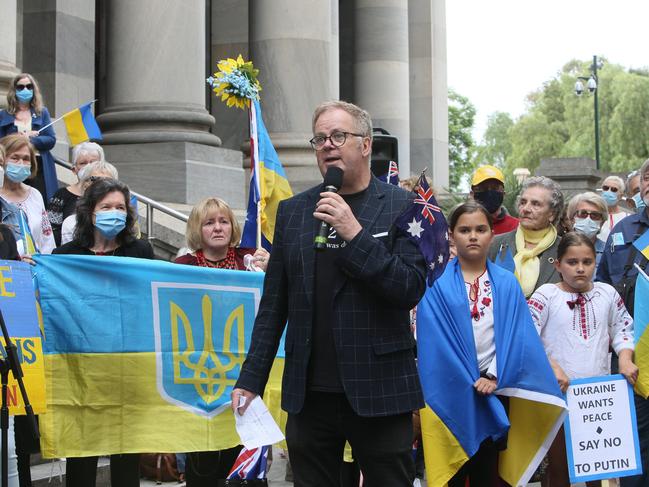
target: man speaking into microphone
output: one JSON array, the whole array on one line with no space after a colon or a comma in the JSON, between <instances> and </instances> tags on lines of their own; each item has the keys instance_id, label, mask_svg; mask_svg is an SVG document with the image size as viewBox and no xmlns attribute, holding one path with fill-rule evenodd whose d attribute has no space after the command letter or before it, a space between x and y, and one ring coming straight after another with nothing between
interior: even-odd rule
<instances>
[{"instance_id":1,"label":"man speaking into microphone","mask_svg":"<svg viewBox=\"0 0 649 487\"><path fill-rule=\"evenodd\" d=\"M338 486L345 440L349 441L363 473L365 486L412 486L415 474L411 451L412 435L411 412L425 406L414 361L414 343L409 324L409 310L417 304L425 290L426 264L418 248L392 224L413 198L407 191L381 182L370 174L372 123L368 112L348 102L332 101L318 105L313 116L313 137L310 141L325 183L279 203L272 250L248 355L232 395L234 414L242 414L250 400L263 392L285 325L285 364L282 388L282 407L288 414L286 437L296 486ZM241 397L246 397L246 405L239 407Z\"/></svg>"}]
</instances>

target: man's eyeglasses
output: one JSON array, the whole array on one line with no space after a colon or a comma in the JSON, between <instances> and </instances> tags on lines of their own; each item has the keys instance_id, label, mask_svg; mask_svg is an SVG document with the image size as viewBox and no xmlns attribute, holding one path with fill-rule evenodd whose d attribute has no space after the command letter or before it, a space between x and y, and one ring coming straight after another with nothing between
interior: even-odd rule
<instances>
[{"instance_id":1,"label":"man's eyeglasses","mask_svg":"<svg viewBox=\"0 0 649 487\"><path fill-rule=\"evenodd\" d=\"M32 83L27 83L29 84L16 84L15 88L16 88L17 91L21 91L25 89L32 90L33 90L34 87Z\"/></svg>"},{"instance_id":2,"label":"man's eyeglasses","mask_svg":"<svg viewBox=\"0 0 649 487\"><path fill-rule=\"evenodd\" d=\"M610 191L614 193L616 193L620 190L615 186L603 185L602 188L603 191Z\"/></svg>"},{"instance_id":3,"label":"man's eyeglasses","mask_svg":"<svg viewBox=\"0 0 649 487\"><path fill-rule=\"evenodd\" d=\"M328 136L320 135L315 136L309 141L314 150L321 150L325 145L328 139L334 147L341 147L346 141L347 136L351 135L357 137L365 137L365 135L348 132L336 131Z\"/></svg>"},{"instance_id":4,"label":"man's eyeglasses","mask_svg":"<svg viewBox=\"0 0 649 487\"><path fill-rule=\"evenodd\" d=\"M597 211L590 211L583 209L578 211L574 213L574 218L584 219L588 217L589 217L594 221L601 221L605 218L604 217L602 213Z\"/></svg>"}]
</instances>

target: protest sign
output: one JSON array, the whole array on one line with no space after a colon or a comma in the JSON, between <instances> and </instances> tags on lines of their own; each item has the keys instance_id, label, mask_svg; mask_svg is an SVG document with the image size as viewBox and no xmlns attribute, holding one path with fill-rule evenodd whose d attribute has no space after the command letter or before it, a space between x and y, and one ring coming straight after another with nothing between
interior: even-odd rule
<instances>
[{"instance_id":1,"label":"protest sign","mask_svg":"<svg viewBox=\"0 0 649 487\"><path fill-rule=\"evenodd\" d=\"M567 400L569 411L565 424L565 432L570 479L571 483L642 474L632 388L623 376L616 375L573 380L567 392Z\"/></svg>"},{"instance_id":2,"label":"protest sign","mask_svg":"<svg viewBox=\"0 0 649 487\"><path fill-rule=\"evenodd\" d=\"M17 355L23 371L25 384L29 400L35 413L45 412L45 388L43 352L30 265L22 262L0 260L0 306L9 334L17 349ZM9 378L7 399L11 414L16 415L25 414L24 405L17 382L11 373ZM4 339L0 338L1 345L0 350L3 359L5 358Z\"/></svg>"}]
</instances>

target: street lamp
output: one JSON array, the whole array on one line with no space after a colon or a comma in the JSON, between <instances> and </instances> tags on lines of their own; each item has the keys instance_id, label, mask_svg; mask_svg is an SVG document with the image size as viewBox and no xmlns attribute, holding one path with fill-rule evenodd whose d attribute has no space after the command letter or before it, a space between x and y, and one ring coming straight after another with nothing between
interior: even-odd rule
<instances>
[{"instance_id":1,"label":"street lamp","mask_svg":"<svg viewBox=\"0 0 649 487\"><path fill-rule=\"evenodd\" d=\"M589 92L593 94L594 104L595 141L595 148L596 168L600 170L600 150L599 127L598 89L598 69L602 69L603 64L602 60L598 61L597 56L593 56L593 62L590 67L591 75L588 77L579 76L575 84L574 90L576 95L579 96L584 92L584 86L583 81L586 81L586 87Z\"/></svg>"}]
</instances>

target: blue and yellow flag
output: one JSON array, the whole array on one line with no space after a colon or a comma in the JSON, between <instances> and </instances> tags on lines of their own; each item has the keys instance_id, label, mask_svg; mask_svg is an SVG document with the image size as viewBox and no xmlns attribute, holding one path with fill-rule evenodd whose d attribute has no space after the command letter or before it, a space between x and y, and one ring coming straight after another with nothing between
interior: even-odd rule
<instances>
[{"instance_id":1,"label":"blue and yellow flag","mask_svg":"<svg viewBox=\"0 0 649 487\"><path fill-rule=\"evenodd\" d=\"M644 272L639 272L636 283L634 302L634 327L635 349L634 360L639 369L639 376L634 388L636 393L646 399L649 397L649 289L649 280ZM644 234L649 236L649 231Z\"/></svg>"},{"instance_id":2,"label":"blue and yellow flag","mask_svg":"<svg viewBox=\"0 0 649 487\"><path fill-rule=\"evenodd\" d=\"M70 143L73 146L89 140L102 140L102 135L98 125L93 114L91 107L94 102L90 102L63 115L64 123L65 123Z\"/></svg>"},{"instance_id":3,"label":"blue and yellow flag","mask_svg":"<svg viewBox=\"0 0 649 487\"><path fill-rule=\"evenodd\" d=\"M248 208L241 241L241 246L247 248L256 248L258 228L260 224L262 246L270 251L275 228L275 220L279 202L292 196L292 192L285 173L268 133L263 122L260 104L258 100L250 100L251 168L251 175Z\"/></svg>"},{"instance_id":4,"label":"blue and yellow flag","mask_svg":"<svg viewBox=\"0 0 649 487\"><path fill-rule=\"evenodd\" d=\"M34 292L30 264L18 261L4 261L0 262L0 308L9 334L13 343L16 347L17 356L23 373L23 378L28 398L35 414L45 413L45 390L44 361L42 347L41 331L39 327L38 314ZM14 376L10 373L8 382L7 401L11 415L20 415L25 414L24 402L17 382ZM0 331L0 348L1 358L6 359L5 342Z\"/></svg>"},{"instance_id":5,"label":"blue and yellow flag","mask_svg":"<svg viewBox=\"0 0 649 487\"><path fill-rule=\"evenodd\" d=\"M645 258L649 259L649 231L645 231L640 237L633 242L633 246L644 255Z\"/></svg>"},{"instance_id":6,"label":"blue and yellow flag","mask_svg":"<svg viewBox=\"0 0 649 487\"><path fill-rule=\"evenodd\" d=\"M41 418L42 450L45 457L87 456L129 452L162 452L219 450L240 444L230 406L230 394L244 361L262 291L263 273L211 269L150 260L110 257L49 255L36 257L35 272L39 289L46 338L44 343L48 413ZM272 410L277 410L283 360L280 356L271 374L265 400Z\"/></svg>"},{"instance_id":7,"label":"blue and yellow flag","mask_svg":"<svg viewBox=\"0 0 649 487\"><path fill-rule=\"evenodd\" d=\"M513 486L526 484L550 446L565 416L566 405L531 318L526 302L516 278L511 272L491 263L487 264L492 290L498 385L495 395L483 396L476 392L473 385L480 376L465 285L458 258L449 263L444 273L427 291L417 308L417 323L419 372L427 406L421 416L428 484L435 487L445 485L468 459L476 453L482 442L488 438L497 441L507 436L507 449L500 453L499 475ZM508 396L509 403L508 412L496 395Z\"/></svg>"}]
</instances>

